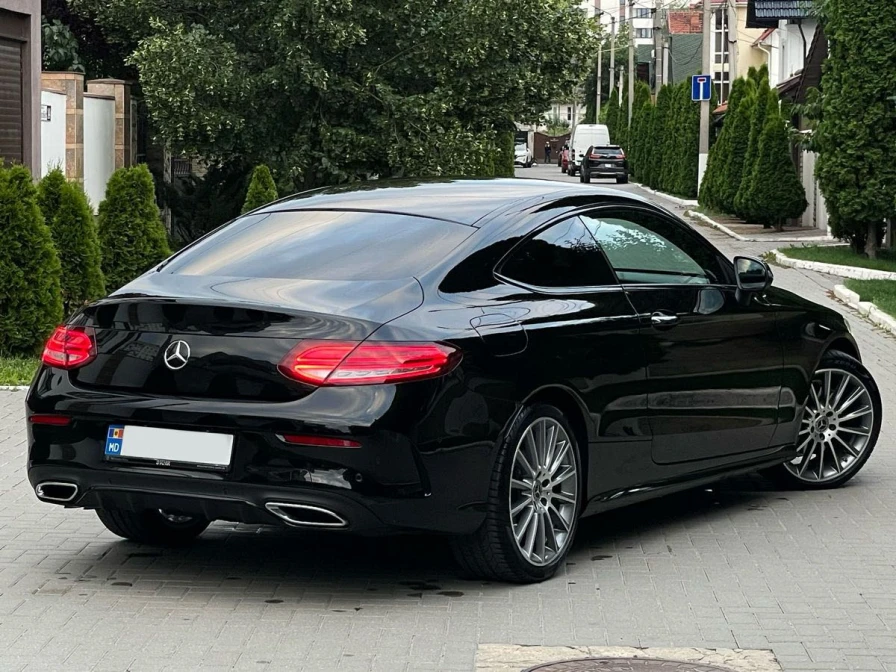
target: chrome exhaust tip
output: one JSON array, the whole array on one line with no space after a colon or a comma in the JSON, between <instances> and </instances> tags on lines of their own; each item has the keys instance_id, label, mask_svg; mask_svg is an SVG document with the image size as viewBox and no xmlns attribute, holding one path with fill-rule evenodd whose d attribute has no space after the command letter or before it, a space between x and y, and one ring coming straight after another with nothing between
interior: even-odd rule
<instances>
[{"instance_id":1,"label":"chrome exhaust tip","mask_svg":"<svg viewBox=\"0 0 896 672\"><path fill-rule=\"evenodd\" d=\"M271 502L264 505L267 510L291 526L327 528L342 528L348 526L348 521L338 514L328 509L312 505L277 502Z\"/></svg>"},{"instance_id":2,"label":"chrome exhaust tip","mask_svg":"<svg viewBox=\"0 0 896 672\"><path fill-rule=\"evenodd\" d=\"M72 483L58 482L42 482L35 487L35 493L38 498L43 501L61 503L71 502L78 495L78 486Z\"/></svg>"}]
</instances>

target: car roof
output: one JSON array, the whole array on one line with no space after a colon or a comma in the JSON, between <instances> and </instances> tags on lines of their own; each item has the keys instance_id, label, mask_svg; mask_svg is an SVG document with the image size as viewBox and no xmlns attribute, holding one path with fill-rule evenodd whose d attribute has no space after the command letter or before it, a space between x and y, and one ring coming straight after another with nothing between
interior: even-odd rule
<instances>
[{"instance_id":1,"label":"car roof","mask_svg":"<svg viewBox=\"0 0 896 672\"><path fill-rule=\"evenodd\" d=\"M485 179L372 180L345 186L329 187L301 193L279 200L260 209L255 213L285 211L326 209L364 210L434 218L478 227L480 221L492 213L510 206L535 200L541 203L573 197L592 196L596 202L608 198L615 201L626 200L636 203L647 203L647 200L627 192L587 185L565 183L549 180L512 178Z\"/></svg>"}]
</instances>

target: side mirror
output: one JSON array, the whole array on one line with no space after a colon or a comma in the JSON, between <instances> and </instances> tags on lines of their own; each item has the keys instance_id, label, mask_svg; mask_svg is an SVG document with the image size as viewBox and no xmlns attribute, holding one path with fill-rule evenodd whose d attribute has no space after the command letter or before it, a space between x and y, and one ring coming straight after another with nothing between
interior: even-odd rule
<instances>
[{"instance_id":1,"label":"side mirror","mask_svg":"<svg viewBox=\"0 0 896 672\"><path fill-rule=\"evenodd\" d=\"M772 284L774 277L772 270L764 261L756 258L739 256L734 258L734 263L738 292L738 297L741 302L748 301L751 294L764 291Z\"/></svg>"}]
</instances>

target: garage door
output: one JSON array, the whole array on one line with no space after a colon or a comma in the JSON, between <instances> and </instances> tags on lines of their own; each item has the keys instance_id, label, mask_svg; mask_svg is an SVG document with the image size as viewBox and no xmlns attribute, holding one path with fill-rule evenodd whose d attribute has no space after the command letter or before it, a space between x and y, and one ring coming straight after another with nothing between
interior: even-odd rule
<instances>
[{"instance_id":1,"label":"garage door","mask_svg":"<svg viewBox=\"0 0 896 672\"><path fill-rule=\"evenodd\" d=\"M23 162L23 76L22 43L0 37L0 162Z\"/></svg>"}]
</instances>

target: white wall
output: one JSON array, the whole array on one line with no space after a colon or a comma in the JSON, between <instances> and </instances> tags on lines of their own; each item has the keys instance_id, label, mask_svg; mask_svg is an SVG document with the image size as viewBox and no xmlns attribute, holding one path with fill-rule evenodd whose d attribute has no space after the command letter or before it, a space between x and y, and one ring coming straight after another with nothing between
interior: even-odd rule
<instances>
[{"instance_id":1,"label":"white wall","mask_svg":"<svg viewBox=\"0 0 896 672\"><path fill-rule=\"evenodd\" d=\"M84 95L84 189L95 211L104 197L106 184L114 169L114 149L115 103L111 98Z\"/></svg>"},{"instance_id":2,"label":"white wall","mask_svg":"<svg viewBox=\"0 0 896 672\"><path fill-rule=\"evenodd\" d=\"M54 168L58 167L65 171L66 167L66 95L47 91L41 91L41 106L49 106L50 114L50 121L40 121L41 155L39 170L39 176L43 177Z\"/></svg>"},{"instance_id":3,"label":"white wall","mask_svg":"<svg viewBox=\"0 0 896 672\"><path fill-rule=\"evenodd\" d=\"M799 25L782 20L770 39L771 54L769 64L770 84L773 88L794 76L804 67L805 59L814 37L817 26L817 20L803 20L801 36Z\"/></svg>"}]
</instances>

